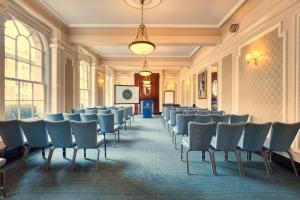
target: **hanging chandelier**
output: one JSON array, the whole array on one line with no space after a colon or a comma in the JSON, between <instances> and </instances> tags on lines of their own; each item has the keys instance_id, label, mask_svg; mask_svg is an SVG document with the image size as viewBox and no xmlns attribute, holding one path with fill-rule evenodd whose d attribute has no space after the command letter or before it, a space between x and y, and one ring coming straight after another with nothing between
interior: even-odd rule
<instances>
[{"instance_id":1,"label":"hanging chandelier","mask_svg":"<svg viewBox=\"0 0 300 200\"><path fill-rule=\"evenodd\" d=\"M142 76L150 76L152 73L149 68L148 65L146 58L145 56L143 67L141 71L138 73Z\"/></svg>"},{"instance_id":2,"label":"hanging chandelier","mask_svg":"<svg viewBox=\"0 0 300 200\"><path fill-rule=\"evenodd\" d=\"M129 49L133 52L138 55L142 55L143 56L147 55L151 53L155 50L155 44L149 41L149 40L146 28L143 21L144 21L144 6L145 0L140 0L141 6L141 12L142 10L141 17L141 23L138 29L138 32L134 41L129 44Z\"/></svg>"},{"instance_id":3,"label":"hanging chandelier","mask_svg":"<svg viewBox=\"0 0 300 200\"><path fill-rule=\"evenodd\" d=\"M146 76L144 80L143 79L143 84L146 85L150 85L151 83L149 76Z\"/></svg>"}]
</instances>

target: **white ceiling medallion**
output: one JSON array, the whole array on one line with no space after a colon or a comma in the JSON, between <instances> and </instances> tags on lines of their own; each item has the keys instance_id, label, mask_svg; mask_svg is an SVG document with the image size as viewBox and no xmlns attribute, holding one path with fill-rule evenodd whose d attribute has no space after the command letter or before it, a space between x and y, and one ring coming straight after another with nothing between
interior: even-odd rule
<instances>
[{"instance_id":1,"label":"white ceiling medallion","mask_svg":"<svg viewBox=\"0 0 300 200\"><path fill-rule=\"evenodd\" d=\"M160 3L161 5L162 0L145 0L144 3L144 9L150 9L155 7L159 5ZM141 0L123 0L127 5L133 8L140 9L141 9Z\"/></svg>"}]
</instances>

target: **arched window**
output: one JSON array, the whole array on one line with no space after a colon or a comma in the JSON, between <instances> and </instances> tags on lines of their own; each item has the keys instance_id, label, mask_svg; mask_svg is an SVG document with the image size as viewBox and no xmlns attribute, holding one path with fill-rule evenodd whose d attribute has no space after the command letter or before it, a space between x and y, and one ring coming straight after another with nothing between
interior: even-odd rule
<instances>
[{"instance_id":1,"label":"arched window","mask_svg":"<svg viewBox=\"0 0 300 200\"><path fill-rule=\"evenodd\" d=\"M30 27L23 23L14 19L5 22L5 119L21 119L41 116L44 114L45 104L45 87L43 74L44 68L43 57L44 59L44 49L42 41L42 35Z\"/></svg>"},{"instance_id":2,"label":"arched window","mask_svg":"<svg viewBox=\"0 0 300 200\"><path fill-rule=\"evenodd\" d=\"M80 63L80 106L81 108L85 108L89 106L90 88L90 64L87 62L83 60L81 60Z\"/></svg>"}]
</instances>

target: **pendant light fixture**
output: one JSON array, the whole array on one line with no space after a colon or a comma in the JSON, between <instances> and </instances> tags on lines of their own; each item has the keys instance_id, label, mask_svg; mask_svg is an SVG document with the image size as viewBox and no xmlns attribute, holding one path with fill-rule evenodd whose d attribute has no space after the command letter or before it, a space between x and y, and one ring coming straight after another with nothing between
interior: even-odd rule
<instances>
[{"instance_id":1,"label":"pendant light fixture","mask_svg":"<svg viewBox=\"0 0 300 200\"><path fill-rule=\"evenodd\" d=\"M150 76L152 73L149 68L148 65L146 58L145 56L144 63L142 69L139 73L141 76Z\"/></svg>"},{"instance_id":2,"label":"pendant light fixture","mask_svg":"<svg viewBox=\"0 0 300 200\"><path fill-rule=\"evenodd\" d=\"M143 84L146 85L150 85L151 83L149 76L146 76L144 80L143 79Z\"/></svg>"},{"instance_id":3,"label":"pendant light fixture","mask_svg":"<svg viewBox=\"0 0 300 200\"><path fill-rule=\"evenodd\" d=\"M133 52L138 55L142 55L143 56L147 55L151 53L155 50L155 44L149 41L149 40L146 28L143 21L144 15L144 6L145 0L139 0L141 4L141 12L142 10L141 17L141 23L138 29L138 32L134 41L129 44L129 49Z\"/></svg>"}]
</instances>

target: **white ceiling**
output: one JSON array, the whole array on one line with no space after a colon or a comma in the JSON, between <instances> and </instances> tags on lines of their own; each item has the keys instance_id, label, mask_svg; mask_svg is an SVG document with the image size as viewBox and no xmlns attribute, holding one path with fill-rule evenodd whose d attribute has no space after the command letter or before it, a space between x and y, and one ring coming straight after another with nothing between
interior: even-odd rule
<instances>
[{"instance_id":1,"label":"white ceiling","mask_svg":"<svg viewBox=\"0 0 300 200\"><path fill-rule=\"evenodd\" d=\"M158 47L157 45L155 52L152 54L147 57L191 57L199 48L198 46L194 45L159 45ZM136 55L129 50L128 46L110 45L99 45L95 46L87 46L97 53L103 57L136 57Z\"/></svg>"},{"instance_id":2,"label":"white ceiling","mask_svg":"<svg viewBox=\"0 0 300 200\"><path fill-rule=\"evenodd\" d=\"M145 23L149 26L159 26L186 27L219 27L242 3L246 0L162 0L162 3L156 7L145 11ZM88 27L129 26L136 26L140 21L140 10L130 7L123 2L123 0L40 0L43 4L68 25L72 27Z\"/></svg>"}]
</instances>

